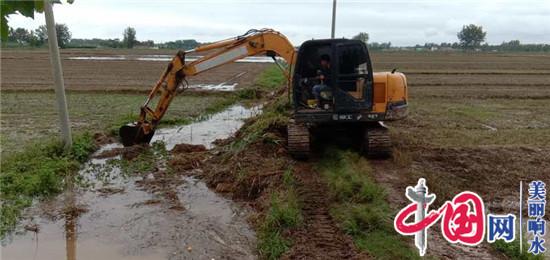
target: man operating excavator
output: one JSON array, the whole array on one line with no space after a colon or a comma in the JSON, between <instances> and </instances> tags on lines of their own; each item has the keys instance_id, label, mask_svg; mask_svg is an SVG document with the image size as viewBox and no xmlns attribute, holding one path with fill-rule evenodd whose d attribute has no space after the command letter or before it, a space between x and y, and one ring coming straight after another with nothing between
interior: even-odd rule
<instances>
[{"instance_id":1,"label":"man operating excavator","mask_svg":"<svg viewBox=\"0 0 550 260\"><path fill-rule=\"evenodd\" d=\"M312 92L317 101L317 107L320 107L321 103L321 92L327 88L331 86L331 75L330 56L325 54L321 56L320 63L320 67L317 71L317 74L318 84L314 85L312 89Z\"/></svg>"}]
</instances>

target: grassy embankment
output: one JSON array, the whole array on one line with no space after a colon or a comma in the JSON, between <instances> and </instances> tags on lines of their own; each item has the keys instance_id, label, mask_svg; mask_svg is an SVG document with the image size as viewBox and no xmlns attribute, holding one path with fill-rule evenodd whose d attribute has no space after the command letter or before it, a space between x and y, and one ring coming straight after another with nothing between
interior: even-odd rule
<instances>
[{"instance_id":1,"label":"grassy embankment","mask_svg":"<svg viewBox=\"0 0 550 260\"><path fill-rule=\"evenodd\" d=\"M291 237L285 236L291 230L299 227L303 221L303 217L300 203L296 191L296 181L293 175L293 167L288 165L288 159L284 158L264 158L261 159L267 161L265 165L278 165L282 163L287 166L280 166L287 168L283 172L281 178L277 181L270 183L275 187L268 189L266 196L270 199L266 200L267 205L261 206L265 209L257 224L258 242L258 250L262 258L269 259L277 259L292 247L293 242ZM232 142L229 147L230 154L238 154L249 149L251 145L257 142L276 147L283 141L270 134L266 134L271 126L279 126L287 124L289 117L289 108L286 96L281 96L273 103L265 107L262 114L257 117L251 124L246 125L241 129L242 133L240 137ZM258 172L240 171L236 177L238 182L242 182L241 186L250 185L249 180ZM258 171L259 169L253 168L252 171Z\"/></svg>"},{"instance_id":2,"label":"grassy embankment","mask_svg":"<svg viewBox=\"0 0 550 260\"><path fill-rule=\"evenodd\" d=\"M145 96L141 94L86 93L70 92L67 96L74 137L74 147L69 151L64 151L61 143L51 136L58 135L57 124L58 119L55 107L55 94L48 92L2 92L2 131L0 142L2 146L2 170L0 174L0 186L2 206L0 212L0 238L14 228L23 209L29 206L36 199L43 199L56 195L64 190L66 176L76 172L80 166L96 148L91 132L103 132L117 136L118 129L122 124L136 119L139 105L143 102ZM191 93L176 97L161 125L182 125L190 123L222 110L236 102L255 97L256 92L249 89L230 94L207 94L195 95ZM273 67L260 76L259 83L272 75ZM269 91L274 87L267 85Z\"/></svg>"},{"instance_id":3,"label":"grassy embankment","mask_svg":"<svg viewBox=\"0 0 550 260\"><path fill-rule=\"evenodd\" d=\"M273 191L269 204L269 208L264 218L259 227L258 234L258 249L261 256L267 259L277 259L292 246L292 239L284 237L284 233L291 229L296 228L303 223L303 217L300 204L296 192L296 182L293 176L293 170L290 168L284 172L282 180L283 184L278 191Z\"/></svg>"},{"instance_id":4,"label":"grassy embankment","mask_svg":"<svg viewBox=\"0 0 550 260\"><path fill-rule=\"evenodd\" d=\"M316 167L328 185L333 202L330 209L332 215L346 234L350 235L359 250L368 252L368 254L378 259L420 259L417 252L394 230L392 222L395 212L391 210L386 200L386 194L384 188L375 183L372 176L373 170L366 159L355 151L346 151L330 148L326 152Z\"/></svg>"}]
</instances>

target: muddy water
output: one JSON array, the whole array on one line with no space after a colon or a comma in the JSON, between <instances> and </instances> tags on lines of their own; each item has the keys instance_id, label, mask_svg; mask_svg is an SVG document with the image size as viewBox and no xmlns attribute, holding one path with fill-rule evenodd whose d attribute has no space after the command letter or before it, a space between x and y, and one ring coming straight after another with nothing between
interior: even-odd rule
<instances>
[{"instance_id":1,"label":"muddy water","mask_svg":"<svg viewBox=\"0 0 550 260\"><path fill-rule=\"evenodd\" d=\"M28 219L18 228L18 232L2 241L1 260L14 259L154 259L255 259L255 235L245 220L246 210L236 205L208 189L205 184L191 177L181 177L181 184L173 185L169 184L159 187L164 191L151 193L140 186L138 182L155 178L154 174L137 177L115 178L122 171L115 166L109 169L107 180L97 181L98 169L105 165L109 159L91 159L78 174L92 183L88 188L81 188L61 195L50 201L38 203L26 212ZM259 108L249 109L236 105L201 122L182 127L159 129L153 140L164 140L168 150L178 143L202 144L210 148L214 140L227 137L241 126L244 119L259 112ZM119 144L110 144L102 147L97 153L119 147ZM38 226L38 232L24 231L23 225ZM169 202L166 198L166 194L175 194ZM174 207L174 199L180 207Z\"/></svg>"},{"instance_id":2,"label":"muddy water","mask_svg":"<svg viewBox=\"0 0 550 260\"><path fill-rule=\"evenodd\" d=\"M170 150L177 144L181 143L198 144L203 144L208 148L212 148L212 143L215 139L226 138L236 132L242 125L244 119L249 118L261 112L261 107L256 107L248 109L240 105L235 105L220 113L213 115L207 120L184 126L170 128L166 128L157 130L151 142L162 141L165 143L167 149Z\"/></svg>"},{"instance_id":3,"label":"muddy water","mask_svg":"<svg viewBox=\"0 0 550 260\"><path fill-rule=\"evenodd\" d=\"M236 86L237 86L237 83L232 83L234 84L203 84L189 85L189 88L192 89L208 90L223 91L234 91Z\"/></svg>"}]
</instances>

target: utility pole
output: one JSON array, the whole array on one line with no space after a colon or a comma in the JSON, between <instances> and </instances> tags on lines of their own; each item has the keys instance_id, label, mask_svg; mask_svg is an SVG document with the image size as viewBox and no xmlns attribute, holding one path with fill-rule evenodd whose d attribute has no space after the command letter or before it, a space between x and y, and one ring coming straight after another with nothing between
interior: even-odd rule
<instances>
[{"instance_id":1,"label":"utility pole","mask_svg":"<svg viewBox=\"0 0 550 260\"><path fill-rule=\"evenodd\" d=\"M54 80L56 97L59 113L61 132L65 150L72 147L72 139L67 106L61 60L58 45L56 29L52 6L52 2L49 0L44 0L44 7L46 22L48 37L48 42L50 53L50 59L52 67L52 72Z\"/></svg>"},{"instance_id":2,"label":"utility pole","mask_svg":"<svg viewBox=\"0 0 550 260\"><path fill-rule=\"evenodd\" d=\"M332 17L332 23L331 34L331 38L334 39L335 37L335 30L336 14L336 0L333 0Z\"/></svg>"}]
</instances>

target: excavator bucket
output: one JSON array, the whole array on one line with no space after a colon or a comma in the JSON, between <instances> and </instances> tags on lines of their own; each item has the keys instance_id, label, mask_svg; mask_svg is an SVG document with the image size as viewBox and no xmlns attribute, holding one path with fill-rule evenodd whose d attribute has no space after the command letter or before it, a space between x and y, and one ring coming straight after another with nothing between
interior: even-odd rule
<instances>
[{"instance_id":1,"label":"excavator bucket","mask_svg":"<svg viewBox=\"0 0 550 260\"><path fill-rule=\"evenodd\" d=\"M130 123L123 126L119 129L119 134L122 143L125 147L134 145L139 144L144 144L150 142L154 134L154 129L145 135L144 130L139 124L134 123Z\"/></svg>"}]
</instances>

